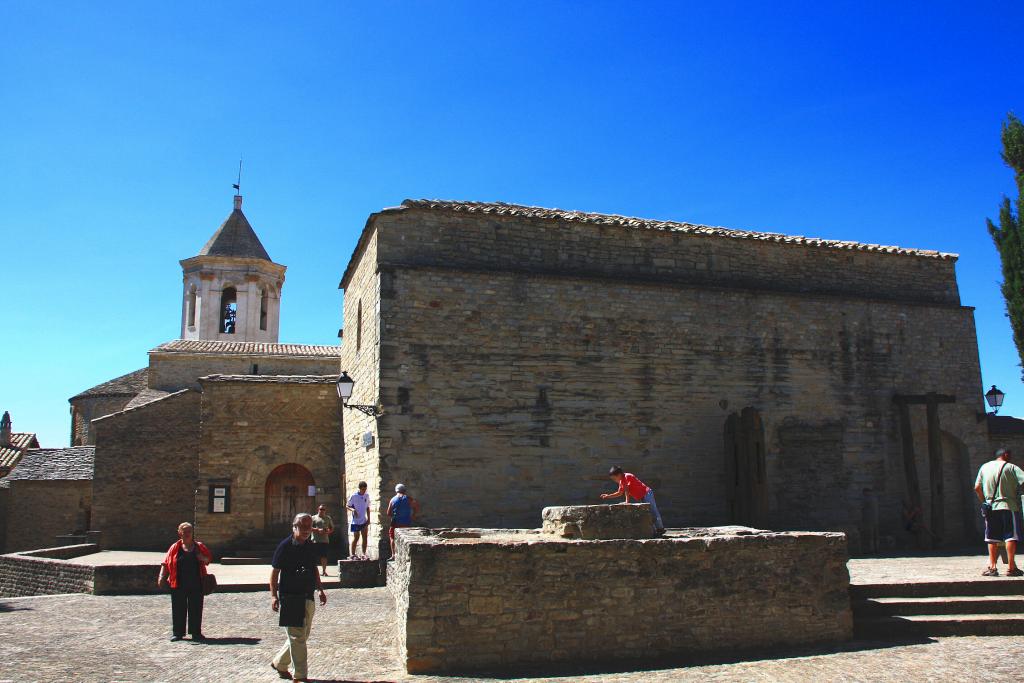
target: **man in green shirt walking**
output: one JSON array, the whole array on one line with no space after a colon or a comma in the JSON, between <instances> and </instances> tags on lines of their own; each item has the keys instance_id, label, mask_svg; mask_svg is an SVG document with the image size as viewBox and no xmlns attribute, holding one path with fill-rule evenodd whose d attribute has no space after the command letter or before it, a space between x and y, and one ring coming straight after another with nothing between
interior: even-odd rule
<instances>
[{"instance_id":1,"label":"man in green shirt walking","mask_svg":"<svg viewBox=\"0 0 1024 683\"><path fill-rule=\"evenodd\" d=\"M1024 517L1021 510L1021 492L1024 487L1024 470L1010 462L1012 455L1009 449L1001 448L995 452L995 459L984 464L979 471L975 486L976 495L983 506L992 506L985 515L985 539L989 549L989 566L982 574L986 576L999 576L996 563L999 552L999 544L1005 542L1008 558L1008 576L1020 576L1024 574L1016 565L1015 558L1017 543L1024 539Z\"/></svg>"}]
</instances>

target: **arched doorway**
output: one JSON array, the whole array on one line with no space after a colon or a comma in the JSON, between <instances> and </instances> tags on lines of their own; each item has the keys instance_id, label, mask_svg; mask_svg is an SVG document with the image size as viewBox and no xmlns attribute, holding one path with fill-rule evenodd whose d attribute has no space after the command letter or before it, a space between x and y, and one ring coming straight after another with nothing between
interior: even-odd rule
<instances>
[{"instance_id":1,"label":"arched doorway","mask_svg":"<svg viewBox=\"0 0 1024 683\"><path fill-rule=\"evenodd\" d=\"M315 495L310 495L311 490L315 493L315 482L309 470L299 464L289 463L277 467L268 476L265 487L265 531L267 535L282 536L290 534L292 521L295 515L301 512L313 513L315 505Z\"/></svg>"}]
</instances>

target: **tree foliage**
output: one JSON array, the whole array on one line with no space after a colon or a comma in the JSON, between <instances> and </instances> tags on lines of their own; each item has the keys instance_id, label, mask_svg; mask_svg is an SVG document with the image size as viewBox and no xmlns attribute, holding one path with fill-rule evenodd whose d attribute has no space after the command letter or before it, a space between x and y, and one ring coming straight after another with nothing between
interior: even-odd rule
<instances>
[{"instance_id":1,"label":"tree foliage","mask_svg":"<svg viewBox=\"0 0 1024 683\"><path fill-rule=\"evenodd\" d=\"M1002 126L1002 159L1014 171L1018 197L1015 202L1005 196L1000 206L998 227L990 219L986 219L988 230L1001 257L1003 279L1002 290L1019 356L1024 366L1024 124L1011 112Z\"/></svg>"}]
</instances>

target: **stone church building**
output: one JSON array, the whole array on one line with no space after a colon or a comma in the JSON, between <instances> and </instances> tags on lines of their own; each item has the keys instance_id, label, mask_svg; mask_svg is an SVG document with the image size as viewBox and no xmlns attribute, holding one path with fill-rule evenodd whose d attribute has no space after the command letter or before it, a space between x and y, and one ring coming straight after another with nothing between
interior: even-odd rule
<instances>
[{"instance_id":1,"label":"stone church building","mask_svg":"<svg viewBox=\"0 0 1024 683\"><path fill-rule=\"evenodd\" d=\"M264 538L285 536L295 513L313 510L321 501L336 510L340 507L342 463L339 405L335 387L339 364L339 347L278 343L281 299L286 267L272 261L241 209L242 197L236 195L233 211L196 256L181 261L183 280L180 337L149 350L147 366L87 390L71 398L72 446L94 446L91 494L90 526L105 548L164 548L174 539L179 521L195 521L200 537L220 553Z\"/></svg>"},{"instance_id":2,"label":"stone church building","mask_svg":"<svg viewBox=\"0 0 1024 683\"><path fill-rule=\"evenodd\" d=\"M976 538L973 475L989 454L973 310L960 302L952 254L506 204L413 200L370 215L340 284L345 293L341 365L356 382L352 403L385 405L385 414L376 419L349 409L344 416L347 487L364 478L383 507L396 482L406 483L421 505L423 526L535 527L544 505L593 503L611 486L604 473L618 463L653 486L667 526L700 526L739 522L770 529L837 529L849 532L855 549L864 506L878 500L880 532L900 545L909 544L904 514L916 508L946 545Z\"/></svg>"},{"instance_id":3,"label":"stone church building","mask_svg":"<svg viewBox=\"0 0 1024 683\"><path fill-rule=\"evenodd\" d=\"M180 337L151 349L146 366L71 397L71 449L36 457L11 492L35 490L28 479L56 480L89 510L67 510L69 531L84 517L105 548L167 548L180 521L190 520L218 555L286 532L292 516L324 502L343 526L342 501L366 479L380 523L396 483L404 482L421 505L423 526L535 527L545 505L591 503L612 486L604 475L610 465L620 464L654 486L665 522L671 527L743 523L770 529L843 529L857 549L863 509L877 500L880 532L898 546L915 542L903 528L914 509L947 546L977 539L973 476L992 448L984 409L973 310L960 302L953 254L505 204L412 200L369 216L340 283L345 295L341 347L278 343L285 266L272 261L235 199L234 210L196 256L184 259ZM342 369L356 382L350 404L384 405L383 416L341 407L334 385ZM41 493L18 511L54 516ZM1021 440L1022 429L1002 420L996 437ZM374 544L383 528L371 525Z\"/></svg>"}]
</instances>

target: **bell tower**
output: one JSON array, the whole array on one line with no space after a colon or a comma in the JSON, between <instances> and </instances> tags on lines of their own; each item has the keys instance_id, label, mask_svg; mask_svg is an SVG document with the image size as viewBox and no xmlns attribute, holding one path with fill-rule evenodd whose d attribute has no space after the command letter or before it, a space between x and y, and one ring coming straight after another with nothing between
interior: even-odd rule
<instances>
[{"instance_id":1,"label":"bell tower","mask_svg":"<svg viewBox=\"0 0 1024 683\"><path fill-rule=\"evenodd\" d=\"M280 303L286 267L272 261L241 209L242 195L234 195L234 209L196 256L180 261L183 271L183 293L181 339L278 343Z\"/></svg>"}]
</instances>

